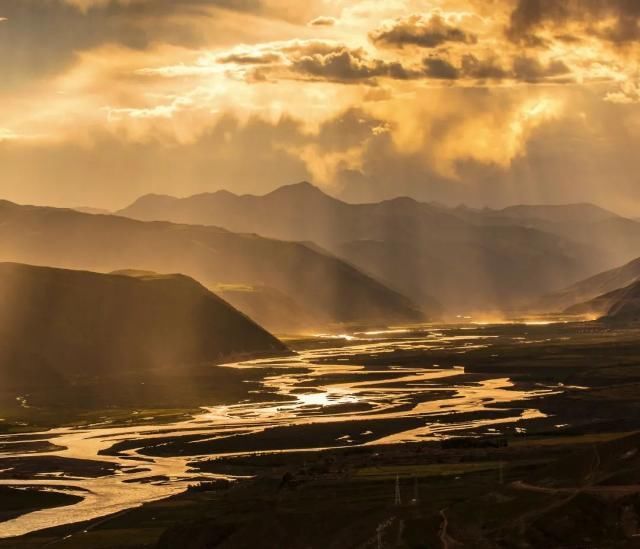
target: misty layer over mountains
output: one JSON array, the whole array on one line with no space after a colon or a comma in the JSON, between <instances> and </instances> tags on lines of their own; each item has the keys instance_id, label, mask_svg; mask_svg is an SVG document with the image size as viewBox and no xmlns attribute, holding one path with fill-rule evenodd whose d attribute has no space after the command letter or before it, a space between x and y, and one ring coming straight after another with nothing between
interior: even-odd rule
<instances>
[{"instance_id":1,"label":"misty layer over mountains","mask_svg":"<svg viewBox=\"0 0 640 549\"><path fill-rule=\"evenodd\" d=\"M269 306L261 306L245 296L249 304L243 311L269 329L272 320L280 326L288 320L283 312L303 310L303 315L291 320L294 326L303 318L310 318L317 325L342 322L393 323L417 322L423 319L423 315L409 299L387 287L348 264L313 246L264 238L256 235L234 233L215 227L181 225L164 222L142 222L115 216L86 214L71 210L17 205L3 200L0 204L0 260L103 272L125 269L135 269L166 273L182 273L192 277L214 291L222 285L256 292ZM273 320L270 313L273 309L279 312ZM288 308L280 308L281 303L286 303Z\"/></svg>"},{"instance_id":2,"label":"misty layer over mountains","mask_svg":"<svg viewBox=\"0 0 640 549\"><path fill-rule=\"evenodd\" d=\"M173 370L203 363L215 363L234 358L286 352L286 347L273 336L192 279L183 275L117 274L110 275L7 263L0 265L0 385L4 391L57 387L59 392L68 389L72 379L116 376L128 370L137 371L166 368Z\"/></svg>"},{"instance_id":3,"label":"misty layer over mountains","mask_svg":"<svg viewBox=\"0 0 640 549\"><path fill-rule=\"evenodd\" d=\"M589 204L561 206L517 206L500 210L457 208L446 208L405 198L370 204L349 204L330 197L306 182L281 188L265 196L237 195L224 191L181 199L149 194L118 213L134 218L221 226L233 231L252 232L265 236L289 240L311 241L327 249L407 296L428 310L434 310L436 298L447 314L503 310L526 307L540 296L636 257L640 244L640 224Z\"/></svg>"}]
</instances>

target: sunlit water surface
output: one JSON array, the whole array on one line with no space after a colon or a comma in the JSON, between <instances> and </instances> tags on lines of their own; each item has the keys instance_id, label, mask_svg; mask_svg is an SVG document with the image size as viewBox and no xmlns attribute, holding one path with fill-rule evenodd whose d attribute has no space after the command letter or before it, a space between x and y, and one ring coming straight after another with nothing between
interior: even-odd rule
<instances>
[{"instance_id":1,"label":"sunlit water surface","mask_svg":"<svg viewBox=\"0 0 640 549\"><path fill-rule=\"evenodd\" d=\"M507 378L466 381L462 365L453 368L389 366L370 368L352 363L349 357L362 356L377 357L400 350L422 351L447 349L459 352L462 364L467 350L492 346L493 338L462 327L454 336L431 328L416 336L414 332L402 329L337 336L334 347L299 352L296 356L279 359L256 360L226 365L235 369L264 368L270 373L262 381L261 392L280 396L282 401L256 402L255 395L242 402L204 408L201 413L188 420L169 424L102 428L62 428L34 434L34 439L43 435L52 443L65 449L39 454L87 460L108 461L119 467L115 474L97 478L72 478L57 474L40 475L37 479L0 479L0 485L35 486L82 495L84 499L80 503L62 508L37 511L0 524L0 537L12 537L47 528L100 518L184 491L191 481L224 477L190 470L189 462L214 458L225 453L183 457L150 457L139 453L148 438L206 434L205 440L216 440L234 435L251 437L270 427L405 418L424 418L424 426L379 436L372 432L364 444L383 444L439 438L470 429L518 422L524 425L527 419L542 417L540 410L519 406L510 411L506 403L526 401L558 390L553 388L519 389ZM140 440L140 448L123 452L117 457L99 455L119 440ZM278 452L299 451L293 436L289 448L277 448ZM347 436L337 438L335 447L353 443ZM462 413L481 413L472 420L456 419ZM18 457L22 454L8 451L0 456ZM499 418L490 414L501 403ZM0 442L12 440L0 435Z\"/></svg>"}]
</instances>

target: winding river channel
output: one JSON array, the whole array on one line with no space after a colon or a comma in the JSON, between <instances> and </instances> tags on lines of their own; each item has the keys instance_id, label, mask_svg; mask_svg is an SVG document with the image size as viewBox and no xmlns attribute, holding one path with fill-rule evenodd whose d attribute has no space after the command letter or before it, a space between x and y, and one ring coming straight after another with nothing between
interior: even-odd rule
<instances>
[{"instance_id":1,"label":"winding river channel","mask_svg":"<svg viewBox=\"0 0 640 549\"><path fill-rule=\"evenodd\" d=\"M193 463L221 456L255 452L225 447L225 441L257 437L270 429L328 425L364 425L357 437L352 430L334 437L331 445L323 438L319 448L393 443L438 438L480 426L496 431L505 423L526 425L528 419L542 417L536 408L523 407L521 403L558 390L552 387L519 388L508 378L466 377L463 365L453 367L392 365L369 367L355 363L350 357L381 357L398 351L444 349L459 352L461 365L469 349L487 348L493 345L493 337L468 329L443 333L434 327L418 332L400 329L335 337L335 344L301 351L290 357L249 361L222 366L237 369L266 369L260 393L278 397L261 401L252 394L244 401L204 408L191 418L170 424L134 426L61 428L19 437L0 436L0 458L29 458L45 456L104 462L110 469L97 476L83 476L72 470L64 472L44 471L26 478L4 469L0 484L16 487L35 487L80 495L83 499L74 505L29 513L0 524L0 537L13 537L46 528L97 519L182 492L193 481L226 478L194 469ZM215 441L217 450L200 455L193 453L170 455L144 452L148 441L186 436L192 437L200 445ZM13 451L29 440L53 444L40 453ZM289 441L261 451L293 452L302 449L293 435ZM108 452L113 445L123 441L136 441L133 446L117 452ZM379 432L367 426L381 421L398 428ZM519 406L509 409L510 402L518 402ZM408 429L405 420L415 422Z\"/></svg>"}]
</instances>

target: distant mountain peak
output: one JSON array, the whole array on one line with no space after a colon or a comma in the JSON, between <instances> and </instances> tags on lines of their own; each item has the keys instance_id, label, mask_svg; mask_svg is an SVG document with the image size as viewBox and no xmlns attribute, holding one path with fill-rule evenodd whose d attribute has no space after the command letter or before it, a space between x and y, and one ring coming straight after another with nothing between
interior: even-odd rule
<instances>
[{"instance_id":1,"label":"distant mountain peak","mask_svg":"<svg viewBox=\"0 0 640 549\"><path fill-rule=\"evenodd\" d=\"M170 203L178 200L177 198L169 195L164 194L148 193L137 198L129 207L134 206L141 204L161 204Z\"/></svg>"},{"instance_id":2,"label":"distant mountain peak","mask_svg":"<svg viewBox=\"0 0 640 549\"><path fill-rule=\"evenodd\" d=\"M237 197L238 195L226 189L220 189L211 193L203 193L204 195L208 194L212 196L222 196L229 197L229 196L233 197Z\"/></svg>"},{"instance_id":3,"label":"distant mountain peak","mask_svg":"<svg viewBox=\"0 0 640 549\"><path fill-rule=\"evenodd\" d=\"M158 193L148 193L142 196L138 199L172 199L176 197L174 197L170 195Z\"/></svg>"},{"instance_id":4,"label":"distant mountain peak","mask_svg":"<svg viewBox=\"0 0 640 549\"><path fill-rule=\"evenodd\" d=\"M381 203L392 204L421 204L418 200L408 196L398 196L381 202Z\"/></svg>"},{"instance_id":5,"label":"distant mountain peak","mask_svg":"<svg viewBox=\"0 0 640 549\"><path fill-rule=\"evenodd\" d=\"M310 191L323 192L319 188L308 181L304 180L297 183L290 184L281 186L277 190L289 189L290 190L305 190Z\"/></svg>"},{"instance_id":6,"label":"distant mountain peak","mask_svg":"<svg viewBox=\"0 0 640 549\"><path fill-rule=\"evenodd\" d=\"M329 199L337 201L339 200L329 195L320 188L307 181L303 181L301 182L282 186L267 194L266 197L273 196L279 196L310 197Z\"/></svg>"}]
</instances>

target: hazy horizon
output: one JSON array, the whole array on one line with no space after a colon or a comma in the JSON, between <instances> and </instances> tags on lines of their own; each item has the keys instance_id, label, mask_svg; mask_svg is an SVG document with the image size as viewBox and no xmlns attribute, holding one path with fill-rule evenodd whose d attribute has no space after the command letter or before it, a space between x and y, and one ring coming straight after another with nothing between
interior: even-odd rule
<instances>
[{"instance_id":1,"label":"hazy horizon","mask_svg":"<svg viewBox=\"0 0 640 549\"><path fill-rule=\"evenodd\" d=\"M0 200L5 200L19 205L84 210L84 213L96 213L115 214L133 204L138 200L147 196L164 196L181 200L210 195L221 192L229 192L239 197L246 196L262 197L281 189L304 184L308 184L330 197L351 205L370 204L392 201L397 199L408 198L426 204L449 209L466 208L477 210L488 209L497 211L519 206L546 207L553 207L591 205L608 211L613 214L631 219L636 219L640 217L640 211L627 215L617 210L592 201L582 200L577 200L573 202L522 202L504 203L491 205L483 204L474 205L464 202L442 202L435 200L426 200L406 194L392 194L378 199L366 200L349 199L338 194L333 194L331 190L305 180L281 184L259 192L234 192L232 188L222 187L200 192L188 194L170 193L143 193L112 208L107 208L93 204L81 203L74 203L72 197L66 202L57 204L48 202L36 201L28 202L13 200L6 196L0 196Z\"/></svg>"}]
</instances>

